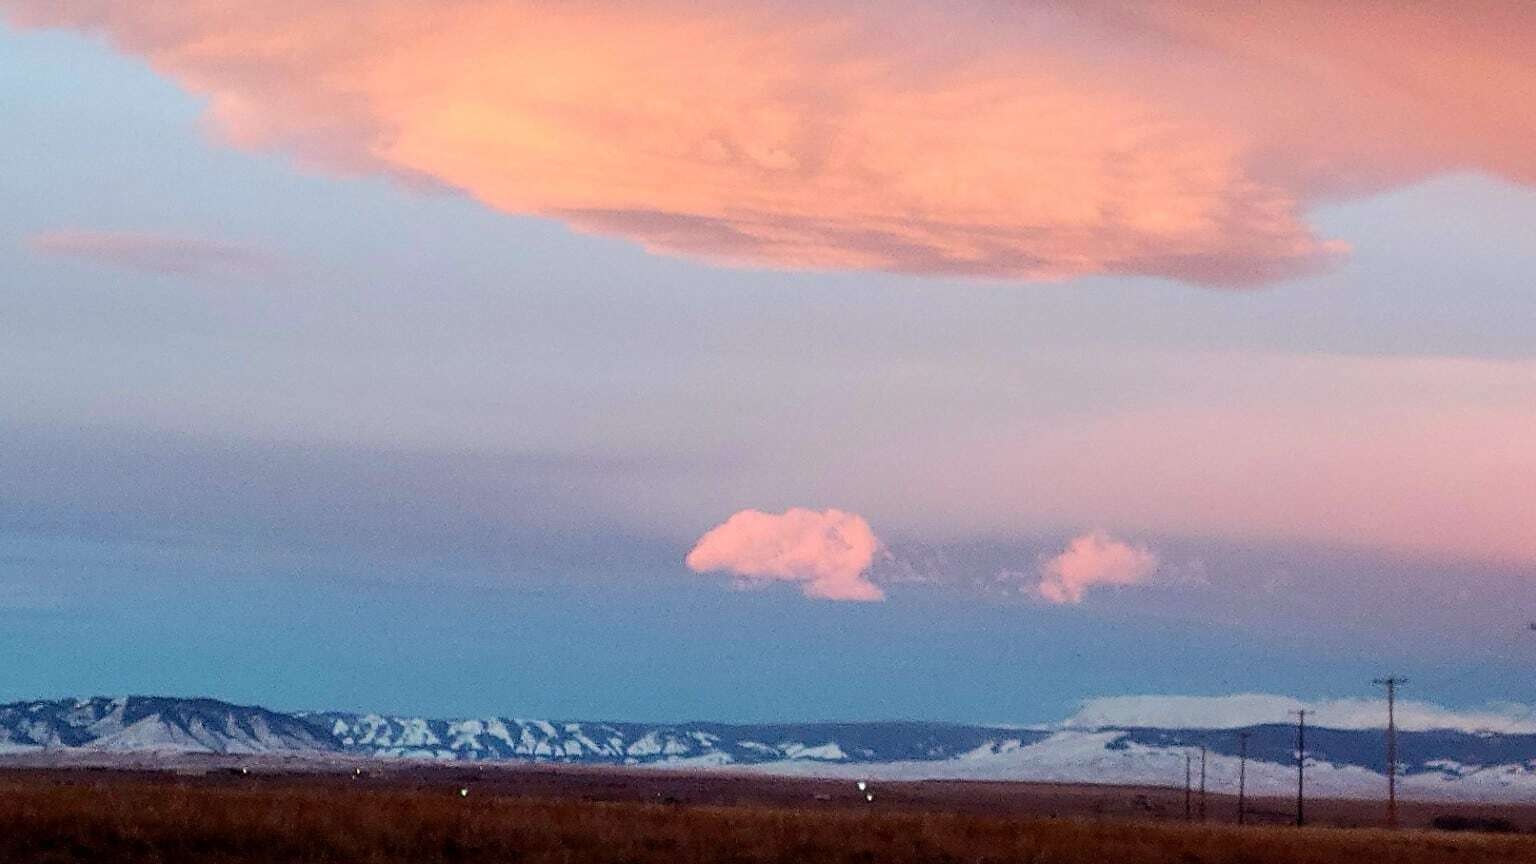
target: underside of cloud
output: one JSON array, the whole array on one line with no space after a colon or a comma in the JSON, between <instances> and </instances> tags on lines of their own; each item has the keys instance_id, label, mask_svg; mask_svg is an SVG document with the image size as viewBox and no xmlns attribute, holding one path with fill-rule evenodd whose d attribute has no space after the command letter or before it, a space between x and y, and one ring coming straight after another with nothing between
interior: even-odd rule
<instances>
[{"instance_id":1,"label":"underside of cloud","mask_svg":"<svg viewBox=\"0 0 1536 864\"><path fill-rule=\"evenodd\" d=\"M1141 727L1231 729L1257 725L1294 723L1294 711L1308 709L1308 722L1323 727L1342 729L1374 729L1386 726L1387 704L1381 699L1339 699L1310 702L1272 694L1248 693L1212 697L1147 695L1098 698L1086 701L1075 715L1062 724L1070 728ZM1523 705L1502 705L1479 710L1460 710L1409 700L1396 703L1396 721L1400 729L1415 731L1450 729L1471 732L1486 731L1536 733L1536 712Z\"/></svg>"},{"instance_id":2,"label":"underside of cloud","mask_svg":"<svg viewBox=\"0 0 1536 864\"><path fill-rule=\"evenodd\" d=\"M866 521L858 515L834 509L822 511L794 508L778 515L755 510L742 510L702 536L685 559L688 567L696 572L724 571L737 577L745 587L776 581L798 582L805 596L834 600L875 601L884 599L884 592L865 577L881 545Z\"/></svg>"},{"instance_id":3,"label":"underside of cloud","mask_svg":"<svg viewBox=\"0 0 1536 864\"><path fill-rule=\"evenodd\" d=\"M1158 556L1145 546L1133 545L1116 539L1102 532L1093 532L1075 537L1061 553L1042 562L1039 571L1038 595L1054 604L1076 604L1082 602L1087 592L1097 586L1127 586L1143 583L1158 571Z\"/></svg>"},{"instance_id":4,"label":"underside of cloud","mask_svg":"<svg viewBox=\"0 0 1536 864\"><path fill-rule=\"evenodd\" d=\"M282 149L333 171L382 173L466 191L497 209L556 218L582 230L628 237L654 250L757 265L1051 279L1098 273L1164 276L1220 286L1255 285L1324 265L1344 247L1313 235L1304 213L1319 201L1374 192L1447 171L1478 170L1527 184L1536 180L1536 115L1527 104L1536 82L1527 47L1536 41L1536 5L1493 1L1238 4L1204 0L1175 4L894 1L888 4L653 0L565 3L478 0L230 3L225 0L0 0L15 23L96 31L208 99L217 128L237 146Z\"/></svg>"}]
</instances>

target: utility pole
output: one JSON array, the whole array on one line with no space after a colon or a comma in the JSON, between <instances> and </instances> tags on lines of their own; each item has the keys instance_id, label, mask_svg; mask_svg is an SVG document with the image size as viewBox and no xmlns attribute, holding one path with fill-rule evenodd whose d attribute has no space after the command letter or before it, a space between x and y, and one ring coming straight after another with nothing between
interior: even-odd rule
<instances>
[{"instance_id":1,"label":"utility pole","mask_svg":"<svg viewBox=\"0 0 1536 864\"><path fill-rule=\"evenodd\" d=\"M1186 822L1192 821L1192 755L1186 752L1186 765L1184 789L1184 814Z\"/></svg>"},{"instance_id":2,"label":"utility pole","mask_svg":"<svg viewBox=\"0 0 1536 864\"><path fill-rule=\"evenodd\" d=\"M1298 716L1297 735L1297 790L1296 823L1298 827L1305 825L1304 804L1305 760L1306 756L1305 739L1305 721L1308 711L1304 709L1294 712Z\"/></svg>"},{"instance_id":3,"label":"utility pole","mask_svg":"<svg viewBox=\"0 0 1536 864\"><path fill-rule=\"evenodd\" d=\"M1207 785L1207 746L1202 744L1200 750L1200 774L1199 797L1199 821L1203 823L1207 817L1207 797L1206 793Z\"/></svg>"},{"instance_id":4,"label":"utility pole","mask_svg":"<svg viewBox=\"0 0 1536 864\"><path fill-rule=\"evenodd\" d=\"M1242 731L1238 733L1240 748L1240 753L1238 802L1237 821L1239 825L1245 824L1246 808L1246 769L1248 740L1251 733L1247 731Z\"/></svg>"},{"instance_id":5,"label":"utility pole","mask_svg":"<svg viewBox=\"0 0 1536 864\"><path fill-rule=\"evenodd\" d=\"M1388 807L1388 825L1392 828L1398 827L1398 814L1396 792L1396 778L1398 762L1395 717L1395 695L1397 686L1406 682L1407 680L1393 675L1372 682L1386 688L1388 708L1387 747Z\"/></svg>"}]
</instances>

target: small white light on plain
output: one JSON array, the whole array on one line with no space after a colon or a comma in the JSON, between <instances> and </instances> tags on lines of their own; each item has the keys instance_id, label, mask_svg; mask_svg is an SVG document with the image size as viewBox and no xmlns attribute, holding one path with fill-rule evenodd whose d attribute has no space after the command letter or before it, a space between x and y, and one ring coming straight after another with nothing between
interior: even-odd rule
<instances>
[{"instance_id":1,"label":"small white light on plain","mask_svg":"<svg viewBox=\"0 0 1536 864\"><path fill-rule=\"evenodd\" d=\"M460 788L459 793L460 797L465 797L469 794L469 790L466 788Z\"/></svg>"},{"instance_id":2,"label":"small white light on plain","mask_svg":"<svg viewBox=\"0 0 1536 864\"><path fill-rule=\"evenodd\" d=\"M863 792L867 790L867 781L859 780L856 785L859 791Z\"/></svg>"},{"instance_id":3,"label":"small white light on plain","mask_svg":"<svg viewBox=\"0 0 1536 864\"><path fill-rule=\"evenodd\" d=\"M866 801L872 803L874 799L873 793L866 793Z\"/></svg>"}]
</instances>

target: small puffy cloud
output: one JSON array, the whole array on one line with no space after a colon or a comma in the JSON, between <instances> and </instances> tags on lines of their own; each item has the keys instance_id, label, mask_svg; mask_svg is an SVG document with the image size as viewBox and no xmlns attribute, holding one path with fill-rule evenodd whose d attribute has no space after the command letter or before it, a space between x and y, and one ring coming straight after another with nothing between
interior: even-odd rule
<instances>
[{"instance_id":1,"label":"small puffy cloud","mask_svg":"<svg viewBox=\"0 0 1536 864\"><path fill-rule=\"evenodd\" d=\"M1043 562L1040 567L1037 591L1042 598L1056 604L1080 604L1089 588L1099 585L1134 585L1143 583L1158 571L1158 556L1144 546L1128 544L1101 532L1092 532L1074 538L1063 552Z\"/></svg>"},{"instance_id":2,"label":"small puffy cloud","mask_svg":"<svg viewBox=\"0 0 1536 864\"><path fill-rule=\"evenodd\" d=\"M725 571L748 585L777 581L798 582L807 597L849 601L880 601L885 593L865 576L882 544L861 516L835 509L819 511L793 507L780 515L750 509L740 511L702 536L684 560L694 572Z\"/></svg>"},{"instance_id":3,"label":"small puffy cloud","mask_svg":"<svg viewBox=\"0 0 1536 864\"><path fill-rule=\"evenodd\" d=\"M237 245L197 238L151 233L66 229L33 234L26 239L26 246L36 253L161 274L206 277L245 277L267 274L277 269L278 261L271 256Z\"/></svg>"}]
</instances>

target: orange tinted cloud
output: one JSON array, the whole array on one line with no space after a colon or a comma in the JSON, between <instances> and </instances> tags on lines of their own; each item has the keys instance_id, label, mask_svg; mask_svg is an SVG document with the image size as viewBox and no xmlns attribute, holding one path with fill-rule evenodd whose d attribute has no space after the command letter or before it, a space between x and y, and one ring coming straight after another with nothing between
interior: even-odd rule
<instances>
[{"instance_id":1,"label":"orange tinted cloud","mask_svg":"<svg viewBox=\"0 0 1536 864\"><path fill-rule=\"evenodd\" d=\"M218 127L236 145L286 149L317 165L462 188L495 208L557 218L582 230L621 235L663 252L777 267L871 269L1049 279L1096 273L1159 275L1218 285L1251 285L1322 265L1344 247L1315 236L1303 216L1320 199L1363 194L1451 169L1482 170L1521 182L1536 182L1536 114L1527 108L1536 78L1526 47L1536 40L1536 7L1508 2L1188 3L850 2L774 2L362 0L341 4L195 0L0 0L19 23L96 30L208 98Z\"/></svg>"},{"instance_id":2,"label":"orange tinted cloud","mask_svg":"<svg viewBox=\"0 0 1536 864\"><path fill-rule=\"evenodd\" d=\"M272 272L280 265L275 258L240 246L202 239L149 233L66 229L35 234L26 239L26 246L35 252L56 257L79 259L112 266L165 274L210 277L254 276Z\"/></svg>"},{"instance_id":3,"label":"orange tinted cloud","mask_svg":"<svg viewBox=\"0 0 1536 864\"><path fill-rule=\"evenodd\" d=\"M1101 532L1092 532L1074 538L1063 552L1042 563L1038 594L1049 602L1060 604L1076 604L1081 602L1089 589L1102 585L1135 585L1144 582L1158 570L1158 557L1146 547L1128 544Z\"/></svg>"},{"instance_id":4,"label":"orange tinted cloud","mask_svg":"<svg viewBox=\"0 0 1536 864\"><path fill-rule=\"evenodd\" d=\"M793 507L780 515L743 509L702 536L685 559L688 567L696 572L725 571L737 576L746 584L774 581L800 582L805 596L834 600L875 601L884 599L884 591L864 577L881 545L865 520L860 516L831 508L820 512Z\"/></svg>"}]
</instances>

